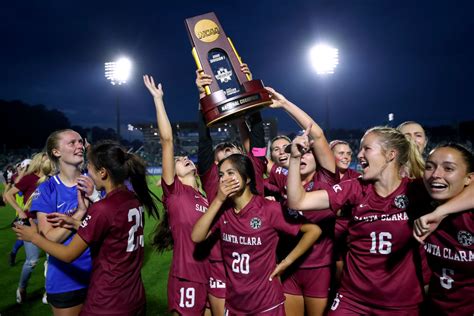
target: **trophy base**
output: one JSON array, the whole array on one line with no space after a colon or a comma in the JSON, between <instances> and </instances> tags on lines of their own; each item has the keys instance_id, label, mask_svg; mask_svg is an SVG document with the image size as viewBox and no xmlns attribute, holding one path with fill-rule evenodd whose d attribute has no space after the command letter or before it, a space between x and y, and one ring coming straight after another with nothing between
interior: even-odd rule
<instances>
[{"instance_id":1,"label":"trophy base","mask_svg":"<svg viewBox=\"0 0 474 316\"><path fill-rule=\"evenodd\" d=\"M272 103L269 93L265 89L261 80L250 80L242 83L243 93L227 98L224 91L220 90L203 97L200 101L205 120L208 127L227 122L251 112L256 111Z\"/></svg>"}]
</instances>

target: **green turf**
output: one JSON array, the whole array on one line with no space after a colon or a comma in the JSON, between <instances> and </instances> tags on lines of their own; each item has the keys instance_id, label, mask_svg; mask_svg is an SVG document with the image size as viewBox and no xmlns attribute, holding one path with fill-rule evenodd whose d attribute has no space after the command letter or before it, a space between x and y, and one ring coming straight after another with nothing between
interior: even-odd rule
<instances>
[{"instance_id":1,"label":"green turf","mask_svg":"<svg viewBox=\"0 0 474 316\"><path fill-rule=\"evenodd\" d=\"M51 308L47 305L42 304L41 300L44 290L43 264L46 256L42 255L39 263L33 272L28 286L28 290L26 302L20 305L16 303L15 294L25 256L23 248L19 250L15 266L11 267L8 264L8 257L15 240L15 236L10 226L14 216L14 210L9 206L0 208L0 284L2 288L0 298L0 315L5 316L36 315L34 316L52 315ZM146 217L145 233L147 240L145 244L145 260L142 271L142 275L147 297L147 315L170 315L166 312L167 302L166 286L171 256L170 252L160 255L151 248L149 240L156 223L154 219ZM157 189L156 184L157 177L150 177L150 187L161 196L161 190ZM0 191L4 191L2 186Z\"/></svg>"}]
</instances>

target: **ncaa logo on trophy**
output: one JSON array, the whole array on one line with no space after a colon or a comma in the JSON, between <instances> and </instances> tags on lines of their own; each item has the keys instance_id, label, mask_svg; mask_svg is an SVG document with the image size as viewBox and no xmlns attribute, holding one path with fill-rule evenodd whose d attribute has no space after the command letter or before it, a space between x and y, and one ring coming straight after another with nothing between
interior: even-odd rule
<instances>
[{"instance_id":1,"label":"ncaa logo on trophy","mask_svg":"<svg viewBox=\"0 0 474 316\"><path fill-rule=\"evenodd\" d=\"M205 87L206 95L200 100L201 106L207 126L211 126L232 120L249 112L256 111L272 103L270 97L261 80L252 80L240 71L241 59L231 41L225 34L215 14L211 12L206 14L186 19L185 22L193 48L192 53L197 67L213 77L212 83Z\"/></svg>"}]
</instances>

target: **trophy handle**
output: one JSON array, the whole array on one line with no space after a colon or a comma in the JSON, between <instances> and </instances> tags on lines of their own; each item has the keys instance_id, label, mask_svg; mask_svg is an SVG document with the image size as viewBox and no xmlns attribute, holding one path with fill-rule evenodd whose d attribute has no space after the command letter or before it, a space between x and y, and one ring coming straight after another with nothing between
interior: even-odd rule
<instances>
[{"instance_id":1,"label":"trophy handle","mask_svg":"<svg viewBox=\"0 0 474 316\"><path fill-rule=\"evenodd\" d=\"M192 50L192 55L195 61L197 68L201 70L203 69L200 61L198 57L197 52L195 47L193 47ZM210 95L211 93L210 89L208 85L205 85L204 87L206 95Z\"/></svg>"},{"instance_id":2,"label":"trophy handle","mask_svg":"<svg viewBox=\"0 0 474 316\"><path fill-rule=\"evenodd\" d=\"M241 65L242 65L242 61L240 56L237 52L234 45L233 44L230 38L231 37L227 37L229 43L236 56L237 57L240 64ZM250 75L246 74L247 79L250 81L251 79Z\"/></svg>"}]
</instances>

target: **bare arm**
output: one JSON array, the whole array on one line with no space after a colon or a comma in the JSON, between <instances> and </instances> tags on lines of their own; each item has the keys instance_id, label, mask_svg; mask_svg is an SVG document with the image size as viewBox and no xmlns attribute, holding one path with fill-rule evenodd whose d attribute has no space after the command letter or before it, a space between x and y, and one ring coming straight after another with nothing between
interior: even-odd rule
<instances>
[{"instance_id":1,"label":"bare arm","mask_svg":"<svg viewBox=\"0 0 474 316\"><path fill-rule=\"evenodd\" d=\"M217 196L216 196L206 212L200 218L196 223L193 228L191 236L192 242L198 243L204 241L209 235L211 226L214 220L220 209L229 195L238 191L239 187L238 181L234 179L230 179L227 181L219 183L219 188Z\"/></svg>"},{"instance_id":2,"label":"bare arm","mask_svg":"<svg viewBox=\"0 0 474 316\"><path fill-rule=\"evenodd\" d=\"M296 121L301 128L305 129L311 125L311 129L309 135L313 139L312 150L313 150L318 164L322 167L334 173L336 169L335 158L330 148L323 131L317 123L305 112L293 103L289 101L281 94L275 91L274 89L268 87L266 88L271 95L273 101L272 108L282 108Z\"/></svg>"},{"instance_id":3,"label":"bare arm","mask_svg":"<svg viewBox=\"0 0 474 316\"><path fill-rule=\"evenodd\" d=\"M280 262L272 273L270 277L270 282L273 277L280 275L286 268L292 264L312 246L320 236L322 232L319 226L312 224L303 224L300 229L303 234L302 238L300 239L298 243L288 255Z\"/></svg>"},{"instance_id":4,"label":"bare arm","mask_svg":"<svg viewBox=\"0 0 474 316\"><path fill-rule=\"evenodd\" d=\"M431 233L435 231L444 218L445 218L451 214L462 212L470 209L474 209L474 182L472 182L464 188L462 192L448 201L438 206L434 211L423 216L417 219L414 224L414 236L419 242L424 243L424 241Z\"/></svg>"},{"instance_id":5,"label":"bare arm","mask_svg":"<svg viewBox=\"0 0 474 316\"><path fill-rule=\"evenodd\" d=\"M287 181L287 194L288 206L293 209L302 211L309 210L323 210L330 207L328 193L324 190L306 192L301 182L300 171L300 164L302 152L307 151L310 145L310 143L307 137L309 130L308 128L303 135L295 138L291 145L291 151L289 165L289 169Z\"/></svg>"},{"instance_id":6,"label":"bare arm","mask_svg":"<svg viewBox=\"0 0 474 316\"><path fill-rule=\"evenodd\" d=\"M18 192L20 192L18 188L17 189L14 185L7 191L6 191L4 196L6 201L18 212L19 218L26 218L27 216L26 214L16 201L15 196Z\"/></svg>"},{"instance_id":7,"label":"bare arm","mask_svg":"<svg viewBox=\"0 0 474 316\"><path fill-rule=\"evenodd\" d=\"M77 234L74 237L71 242L67 245L63 245L47 239L39 234L36 226L33 220L30 220L31 227L23 225L14 227L13 229L17 235L18 239L26 241L30 241L40 248L51 255L64 262L70 263L76 259L86 250L88 246L86 242Z\"/></svg>"},{"instance_id":8,"label":"bare arm","mask_svg":"<svg viewBox=\"0 0 474 316\"><path fill-rule=\"evenodd\" d=\"M59 243L63 242L70 236L72 232L70 229L60 226L56 227L51 224L48 220L47 214L42 212L37 212L38 225L38 229L41 234L46 238L51 241ZM76 212L72 216L73 220L80 221L82 220L87 211L87 208L85 200L80 190L77 190L78 198L78 206Z\"/></svg>"},{"instance_id":9,"label":"bare arm","mask_svg":"<svg viewBox=\"0 0 474 316\"><path fill-rule=\"evenodd\" d=\"M163 92L161 84L155 85L153 77L146 75L143 76L145 85L148 89L153 98L155 106L160 140L162 147L162 178L168 186L174 182L175 172L174 149L172 128L163 103Z\"/></svg>"}]
</instances>

